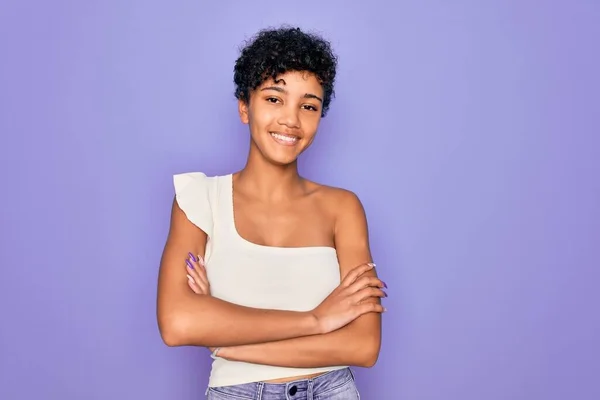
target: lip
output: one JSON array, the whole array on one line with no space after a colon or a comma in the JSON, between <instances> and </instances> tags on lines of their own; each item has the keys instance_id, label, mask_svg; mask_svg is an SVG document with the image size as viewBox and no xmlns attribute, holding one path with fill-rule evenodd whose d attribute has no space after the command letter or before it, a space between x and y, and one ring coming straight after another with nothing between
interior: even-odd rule
<instances>
[{"instance_id":1,"label":"lip","mask_svg":"<svg viewBox=\"0 0 600 400\"><path fill-rule=\"evenodd\" d=\"M299 143L300 139L298 136L292 135L276 132L269 132L270 137L276 142L281 145L290 147L293 146L297 145ZM277 138L274 134L274 133L281 136L296 138L296 140L294 141L288 141Z\"/></svg>"}]
</instances>

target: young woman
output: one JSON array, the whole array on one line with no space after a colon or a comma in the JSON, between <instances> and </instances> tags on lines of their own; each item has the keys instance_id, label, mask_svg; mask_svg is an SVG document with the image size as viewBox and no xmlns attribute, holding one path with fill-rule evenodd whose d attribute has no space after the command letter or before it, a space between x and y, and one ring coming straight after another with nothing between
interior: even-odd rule
<instances>
[{"instance_id":1,"label":"young woman","mask_svg":"<svg viewBox=\"0 0 600 400\"><path fill-rule=\"evenodd\" d=\"M208 399L359 399L350 366L374 366L379 354L383 289L385 285L376 275L369 248L366 216L359 199L352 192L315 183L298 176L297 158L314 140L321 118L325 116L333 95L337 61L327 41L297 29L282 28L261 31L242 51L235 65L234 79L240 119L249 126L250 146L247 163L241 171L226 175L209 177L198 171L174 176L175 198L173 202L170 230L161 262L158 290L157 315L162 338L168 346L204 346L211 349L214 360L207 390Z\"/></svg>"}]
</instances>

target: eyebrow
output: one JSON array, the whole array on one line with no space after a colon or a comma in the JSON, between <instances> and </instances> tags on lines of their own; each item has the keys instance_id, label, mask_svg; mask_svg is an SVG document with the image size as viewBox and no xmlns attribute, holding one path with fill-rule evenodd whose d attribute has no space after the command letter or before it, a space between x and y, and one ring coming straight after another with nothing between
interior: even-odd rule
<instances>
[{"instance_id":1,"label":"eyebrow","mask_svg":"<svg viewBox=\"0 0 600 400\"><path fill-rule=\"evenodd\" d=\"M269 86L261 89L261 91L273 90L282 93L288 93L284 88L277 86ZM322 104L323 100L320 97L314 94L310 93L306 93L303 97L309 99L315 99L321 102Z\"/></svg>"}]
</instances>

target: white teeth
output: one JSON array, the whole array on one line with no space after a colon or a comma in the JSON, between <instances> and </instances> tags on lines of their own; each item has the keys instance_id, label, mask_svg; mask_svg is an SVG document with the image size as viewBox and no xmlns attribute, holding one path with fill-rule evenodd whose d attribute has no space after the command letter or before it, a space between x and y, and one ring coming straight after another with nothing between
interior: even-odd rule
<instances>
[{"instance_id":1,"label":"white teeth","mask_svg":"<svg viewBox=\"0 0 600 400\"><path fill-rule=\"evenodd\" d=\"M279 140L291 143L298 141L298 138L296 137L292 137L283 135L276 133L271 133L272 136Z\"/></svg>"}]
</instances>

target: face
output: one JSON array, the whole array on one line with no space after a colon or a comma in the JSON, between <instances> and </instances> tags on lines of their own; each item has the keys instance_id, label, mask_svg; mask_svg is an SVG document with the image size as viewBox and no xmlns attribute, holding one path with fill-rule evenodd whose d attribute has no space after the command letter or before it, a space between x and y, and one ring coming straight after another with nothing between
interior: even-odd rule
<instances>
[{"instance_id":1,"label":"face","mask_svg":"<svg viewBox=\"0 0 600 400\"><path fill-rule=\"evenodd\" d=\"M276 80L269 79L250 94L249 104L239 101L239 111L242 122L249 125L252 139L251 144L251 152L258 152L270 162L279 165L287 165L295 162L300 154L310 146L314 139L321 119L323 92L322 87L314 75L306 72L291 71L278 76Z\"/></svg>"}]
</instances>

